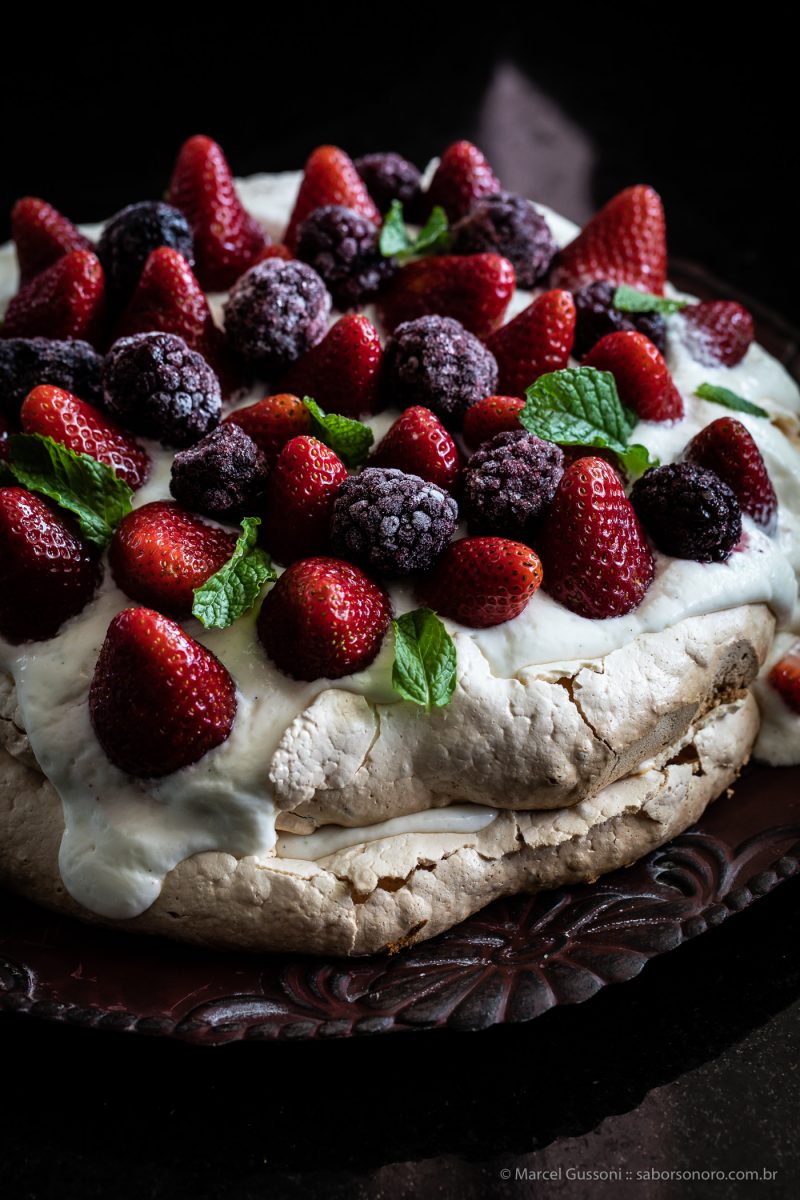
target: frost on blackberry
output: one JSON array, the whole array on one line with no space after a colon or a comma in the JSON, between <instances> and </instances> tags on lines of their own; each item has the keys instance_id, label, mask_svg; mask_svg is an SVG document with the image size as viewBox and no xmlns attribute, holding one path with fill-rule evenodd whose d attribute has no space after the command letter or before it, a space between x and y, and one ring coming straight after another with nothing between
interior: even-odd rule
<instances>
[{"instance_id":1,"label":"frost on blackberry","mask_svg":"<svg viewBox=\"0 0 800 1200\"><path fill-rule=\"evenodd\" d=\"M375 224L353 210L339 205L328 205L315 210L300 226L297 243L297 257L309 265L318 273L330 292L335 306L344 312L359 306L373 298L396 271L396 263L381 254L378 244L380 231Z\"/></svg>"},{"instance_id":2,"label":"frost on blackberry","mask_svg":"<svg viewBox=\"0 0 800 1200\"><path fill-rule=\"evenodd\" d=\"M92 404L102 404L102 379L103 359L89 343L79 340L53 340L42 337L0 339L0 410L13 420L17 420L24 399L33 388L40 384L57 386Z\"/></svg>"},{"instance_id":3,"label":"frost on blackberry","mask_svg":"<svg viewBox=\"0 0 800 1200\"><path fill-rule=\"evenodd\" d=\"M239 426L231 422L224 422L195 445L176 454L172 463L171 494L186 508L215 518L235 520L254 513L262 497L268 472L265 456L250 436Z\"/></svg>"},{"instance_id":4,"label":"frost on blackberry","mask_svg":"<svg viewBox=\"0 0 800 1200\"><path fill-rule=\"evenodd\" d=\"M501 432L482 445L470 458L462 476L462 509L470 524L470 530L479 534L495 534L513 538L528 532L531 524L551 503L564 470L564 454L558 446L521 431Z\"/></svg>"},{"instance_id":5,"label":"frost on blackberry","mask_svg":"<svg viewBox=\"0 0 800 1200\"><path fill-rule=\"evenodd\" d=\"M182 447L192 445L218 424L221 410L221 392L217 376L201 355L190 349L182 338L176 335L152 332L119 339L112 347L105 361L103 375L105 407L126 427L133 431L159 440L167 446Z\"/></svg>"},{"instance_id":6,"label":"frost on blackberry","mask_svg":"<svg viewBox=\"0 0 800 1200\"><path fill-rule=\"evenodd\" d=\"M656 546L663 553L674 557L702 562L722 562L728 558L741 537L742 523L740 506L732 489L713 472L690 463L684 462L669 464L651 469L636 482L631 493L631 501L642 524Z\"/></svg>"},{"instance_id":7,"label":"frost on blackberry","mask_svg":"<svg viewBox=\"0 0 800 1200\"><path fill-rule=\"evenodd\" d=\"M526 198L510 193L503 192L481 199L468 215L454 225L451 254L498 253L510 261L515 268L518 287L531 288L547 274L557 249L555 242L546 220Z\"/></svg>"},{"instance_id":8,"label":"frost on blackberry","mask_svg":"<svg viewBox=\"0 0 800 1200\"><path fill-rule=\"evenodd\" d=\"M355 160L354 164L370 195L380 212L385 215L395 199L403 203L406 219L413 220L419 216L419 204L421 192L421 175L416 166L395 152L369 154Z\"/></svg>"},{"instance_id":9,"label":"frost on blackberry","mask_svg":"<svg viewBox=\"0 0 800 1200\"><path fill-rule=\"evenodd\" d=\"M108 221L101 234L97 250L111 294L118 304L127 300L133 292L150 253L161 246L172 248L182 255L190 267L194 266L193 236L186 218L179 210L161 201L144 201L127 206Z\"/></svg>"},{"instance_id":10,"label":"frost on blackberry","mask_svg":"<svg viewBox=\"0 0 800 1200\"><path fill-rule=\"evenodd\" d=\"M384 387L388 401L404 408L420 404L433 410L447 426L460 427L465 412L473 404L496 391L498 375L497 363L492 353L455 319L441 316L425 316L399 325L386 346L383 368L384 374Z\"/></svg>"},{"instance_id":11,"label":"frost on blackberry","mask_svg":"<svg viewBox=\"0 0 800 1200\"><path fill-rule=\"evenodd\" d=\"M306 263L273 258L258 263L244 274L234 285L224 306L226 334L234 349L267 379L284 370L325 337L332 299L319 275Z\"/></svg>"},{"instance_id":12,"label":"frost on blackberry","mask_svg":"<svg viewBox=\"0 0 800 1200\"><path fill-rule=\"evenodd\" d=\"M584 357L602 337L609 333L623 331L637 331L648 337L663 355L666 348L666 325L664 317L658 313L627 313L613 308L613 299L617 285L607 281L596 281L585 286L574 293L574 300L576 308L576 327L574 351L577 357Z\"/></svg>"},{"instance_id":13,"label":"frost on blackberry","mask_svg":"<svg viewBox=\"0 0 800 1200\"><path fill-rule=\"evenodd\" d=\"M391 575L404 575L429 569L444 550L454 532L458 515L458 507L454 499L443 489L416 476L388 468L367 468L359 476L351 476L342 483L334 503L331 531L332 546L336 553L369 569Z\"/></svg>"}]
</instances>

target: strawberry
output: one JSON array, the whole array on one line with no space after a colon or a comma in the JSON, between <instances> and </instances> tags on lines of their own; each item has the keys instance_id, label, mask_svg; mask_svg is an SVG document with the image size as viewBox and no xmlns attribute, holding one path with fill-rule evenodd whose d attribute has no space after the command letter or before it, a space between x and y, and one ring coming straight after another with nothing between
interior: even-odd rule
<instances>
[{"instance_id":1,"label":"strawberry","mask_svg":"<svg viewBox=\"0 0 800 1200\"><path fill-rule=\"evenodd\" d=\"M645 185L636 185L619 192L592 218L577 237L559 252L550 280L557 286L575 290L593 281L604 280L617 284L625 284L662 295L666 276L666 239L663 207L658 192Z\"/></svg>"},{"instance_id":2,"label":"strawberry","mask_svg":"<svg viewBox=\"0 0 800 1200\"><path fill-rule=\"evenodd\" d=\"M449 545L429 576L419 584L417 590L420 599L439 613L472 628L486 628L506 622L521 613L542 582L542 570L539 558L528 545L501 537L482 536L464 538Z\"/></svg>"},{"instance_id":3,"label":"strawberry","mask_svg":"<svg viewBox=\"0 0 800 1200\"><path fill-rule=\"evenodd\" d=\"M461 469L461 458L455 442L435 414L425 406L413 406L403 412L376 447L369 460L369 466L394 468L436 484L451 492L456 489Z\"/></svg>"},{"instance_id":4,"label":"strawberry","mask_svg":"<svg viewBox=\"0 0 800 1200\"><path fill-rule=\"evenodd\" d=\"M138 777L159 777L193 764L229 737L237 709L235 682L227 670L211 652L188 636L174 621L148 608L128 608L118 613L110 623L96 665L89 692L89 713L98 740L110 761L121 770Z\"/></svg>"},{"instance_id":5,"label":"strawberry","mask_svg":"<svg viewBox=\"0 0 800 1200\"><path fill-rule=\"evenodd\" d=\"M505 258L492 253L462 256L436 256L415 260L401 267L382 296L379 309L383 324L391 332L402 322L433 314L454 318L478 337L487 337L502 320L515 289L515 274L513 266Z\"/></svg>"},{"instance_id":6,"label":"strawberry","mask_svg":"<svg viewBox=\"0 0 800 1200\"><path fill-rule=\"evenodd\" d=\"M109 562L116 583L131 599L177 616L188 616L192 609L194 589L200 586L232 556L237 536L203 521L173 501L154 501L130 512L118 525L109 547Z\"/></svg>"},{"instance_id":7,"label":"strawberry","mask_svg":"<svg viewBox=\"0 0 800 1200\"><path fill-rule=\"evenodd\" d=\"M655 563L638 519L614 469L602 458L594 456L579 459L568 466L563 475L551 506L544 519L539 544L548 592L563 605L582 616L592 619L601 619L623 615L639 605L654 577Z\"/></svg>"},{"instance_id":8,"label":"strawberry","mask_svg":"<svg viewBox=\"0 0 800 1200\"><path fill-rule=\"evenodd\" d=\"M712 366L720 365L731 367L739 363L747 352L754 338L754 325L752 316L746 308L732 301L716 300L690 306L683 310L683 338L693 358L703 365Z\"/></svg>"},{"instance_id":9,"label":"strawberry","mask_svg":"<svg viewBox=\"0 0 800 1200\"><path fill-rule=\"evenodd\" d=\"M424 199L428 212L434 205L439 205L445 209L451 225L468 214L480 198L497 193L501 190L501 185L485 157L477 147L468 141L462 140L451 145L444 151Z\"/></svg>"},{"instance_id":10,"label":"strawberry","mask_svg":"<svg viewBox=\"0 0 800 1200\"><path fill-rule=\"evenodd\" d=\"M97 344L102 335L105 300L105 289L103 269L95 254L87 250L74 250L66 254L21 287L9 303L2 327L3 338L40 336L55 340L80 339Z\"/></svg>"},{"instance_id":11,"label":"strawberry","mask_svg":"<svg viewBox=\"0 0 800 1200\"><path fill-rule=\"evenodd\" d=\"M16 247L21 284L26 283L66 254L74 250L93 250L93 244L70 221L44 200L34 197L24 197L16 202L11 212L11 234Z\"/></svg>"},{"instance_id":12,"label":"strawberry","mask_svg":"<svg viewBox=\"0 0 800 1200\"><path fill-rule=\"evenodd\" d=\"M513 319L488 338L486 344L497 360L499 373L498 387L509 395L524 396L525 391L540 375L565 368L574 343L576 314L573 298L569 292L557 289L542 294Z\"/></svg>"},{"instance_id":13,"label":"strawberry","mask_svg":"<svg viewBox=\"0 0 800 1200\"><path fill-rule=\"evenodd\" d=\"M331 205L340 205L353 210L377 225L381 225L382 217L350 158L343 150L331 145L323 145L315 149L308 158L294 207L283 240L290 251L295 252L299 226L312 212L321 207Z\"/></svg>"},{"instance_id":14,"label":"strawberry","mask_svg":"<svg viewBox=\"0 0 800 1200\"><path fill-rule=\"evenodd\" d=\"M311 429L311 415L299 397L289 394L276 394L236 410L224 420L239 425L256 443L266 457L268 469L273 466L283 446L293 438L309 433Z\"/></svg>"},{"instance_id":15,"label":"strawberry","mask_svg":"<svg viewBox=\"0 0 800 1200\"><path fill-rule=\"evenodd\" d=\"M347 477L347 470L337 455L316 438L304 435L293 438L282 449L268 481L261 533L264 544L279 561L285 564L325 551L329 543L329 529L334 500L342 483Z\"/></svg>"},{"instance_id":16,"label":"strawberry","mask_svg":"<svg viewBox=\"0 0 800 1200\"><path fill-rule=\"evenodd\" d=\"M145 484L150 472L150 458L146 451L113 420L96 408L62 389L51 385L39 385L30 392L22 405L21 420L23 432L48 436L77 453L85 454L108 466L134 490Z\"/></svg>"},{"instance_id":17,"label":"strawberry","mask_svg":"<svg viewBox=\"0 0 800 1200\"><path fill-rule=\"evenodd\" d=\"M583 361L583 365L612 372L622 403L632 409L641 420L654 421L669 421L680 420L684 413L683 400L673 381L663 356L645 335L636 331L618 331L607 335L600 339Z\"/></svg>"},{"instance_id":18,"label":"strawberry","mask_svg":"<svg viewBox=\"0 0 800 1200\"><path fill-rule=\"evenodd\" d=\"M789 651L773 666L768 676L769 683L781 696L789 708L794 712L800 715L800 641L790 647Z\"/></svg>"},{"instance_id":19,"label":"strawberry","mask_svg":"<svg viewBox=\"0 0 800 1200\"><path fill-rule=\"evenodd\" d=\"M242 385L222 332L215 324L205 295L187 261L174 249L160 246L149 255L135 291L116 328L115 338L146 332L161 332L181 336L189 347L202 355L218 375L225 397Z\"/></svg>"},{"instance_id":20,"label":"strawberry","mask_svg":"<svg viewBox=\"0 0 800 1200\"><path fill-rule=\"evenodd\" d=\"M0 635L12 642L47 639L53 637L64 621L80 612L90 600L101 578L101 570L95 549L80 540L71 521L37 495L19 486L0 487Z\"/></svg>"},{"instance_id":21,"label":"strawberry","mask_svg":"<svg viewBox=\"0 0 800 1200\"><path fill-rule=\"evenodd\" d=\"M519 415L526 402L517 396L493 395L479 401L468 408L464 418L463 429L463 437L468 447L474 450L500 432L512 432L520 429Z\"/></svg>"},{"instance_id":22,"label":"strawberry","mask_svg":"<svg viewBox=\"0 0 800 1200\"><path fill-rule=\"evenodd\" d=\"M209 137L198 135L187 140L180 150L167 193L167 200L185 214L193 230L197 276L206 291L226 290L257 260L267 240L267 236L257 221L247 213L238 197L230 168L221 147Z\"/></svg>"},{"instance_id":23,"label":"strawberry","mask_svg":"<svg viewBox=\"0 0 800 1200\"><path fill-rule=\"evenodd\" d=\"M258 636L268 655L282 671L296 679L339 678L367 668L377 654L391 618L391 604L386 592L357 567L347 562L332 557L311 557L295 563L284 572L265 598L258 620Z\"/></svg>"},{"instance_id":24,"label":"strawberry","mask_svg":"<svg viewBox=\"0 0 800 1200\"><path fill-rule=\"evenodd\" d=\"M282 390L301 396L310 395L324 410L355 418L373 411L377 401L378 378L383 354L378 333L367 317L361 314L345 314L331 327L322 341L310 349L290 368L281 381Z\"/></svg>"},{"instance_id":25,"label":"strawberry","mask_svg":"<svg viewBox=\"0 0 800 1200\"><path fill-rule=\"evenodd\" d=\"M763 458L750 432L740 421L732 417L721 417L708 425L689 442L684 453L686 459L711 470L732 489L743 511L751 516L755 522L771 532L776 526L778 501Z\"/></svg>"},{"instance_id":26,"label":"strawberry","mask_svg":"<svg viewBox=\"0 0 800 1200\"><path fill-rule=\"evenodd\" d=\"M607 462L624 485L628 481L628 476L617 454L611 450L593 447L589 450L586 446L578 445L560 445L563 456L565 467L586 456L591 452L592 457L600 458Z\"/></svg>"},{"instance_id":27,"label":"strawberry","mask_svg":"<svg viewBox=\"0 0 800 1200\"><path fill-rule=\"evenodd\" d=\"M257 261L261 261L272 258L279 258L285 261L291 261L294 257L292 251L283 243L278 242L265 246L259 255Z\"/></svg>"}]
</instances>

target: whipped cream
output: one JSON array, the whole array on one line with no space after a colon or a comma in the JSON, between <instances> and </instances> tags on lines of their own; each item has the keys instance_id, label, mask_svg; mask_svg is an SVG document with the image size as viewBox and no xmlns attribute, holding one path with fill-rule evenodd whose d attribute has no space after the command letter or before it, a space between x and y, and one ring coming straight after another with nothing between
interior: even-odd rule
<instances>
[{"instance_id":1,"label":"whipped cream","mask_svg":"<svg viewBox=\"0 0 800 1200\"><path fill-rule=\"evenodd\" d=\"M270 760L286 727L321 691L334 686L361 693L378 703L399 702L390 685L392 650L388 640L375 662L364 672L335 681L297 682L277 671L256 640L254 611L226 630L206 630L192 618L181 623L188 633L217 654L237 683L238 709L231 736L197 763L160 780L136 780L112 766L94 735L88 712L88 688L110 619L131 602L114 584L108 569L96 599L49 641L14 647L0 639L0 665L14 677L21 714L36 758L63 801L65 822L59 865L68 892L86 907L108 918L133 918L157 898L166 874L184 858L209 849L236 855L321 858L342 846L405 833L473 832L494 820L495 810L463 805L396 819L368 829L324 829L308 836L275 833L275 809L267 778ZM640 608L624 617L598 622L574 615L540 590L519 617L493 629L474 630L447 623L475 641L498 677L510 677L526 667L593 658L623 646L642 633L663 630L684 619L755 602L768 603L790 640L800 629L796 576L800 573L800 449L769 421L737 413L758 442L779 496L779 531L771 538L745 519L745 538L726 564L704 564L657 557L657 575ZM800 391L779 363L756 345L736 368L705 368L694 362L681 342L679 318L669 320L667 359L687 409L683 421L669 425L641 422L633 435L664 461L676 458L692 435L727 410L692 396L699 382L721 383L763 406L783 426L799 427ZM301 176L294 172L239 181L243 202L275 238L282 236ZM766 722L759 745L767 761L780 761L796 728L772 695L761 700ZM147 484L135 495L136 506L168 496L172 454L149 442L153 470ZM0 309L17 286L13 248L0 247ZM576 235L573 224L540 205L560 246ZM395 614L417 606L409 585L390 587ZM398 414L385 411L369 420L378 439ZM517 291L509 310L509 319L530 303L533 293ZM259 387L238 402L249 403L265 394ZM212 309L219 318L223 296L211 296ZM795 745L793 761L800 761L800 746Z\"/></svg>"},{"instance_id":2,"label":"whipped cream","mask_svg":"<svg viewBox=\"0 0 800 1200\"><path fill-rule=\"evenodd\" d=\"M360 844L408 834L475 833L487 827L498 815L497 810L483 806L466 804L427 810L406 816L393 818L367 826L346 827L326 826L308 835L284 834L279 836L276 845L277 857L311 860L319 860L339 851Z\"/></svg>"}]
</instances>

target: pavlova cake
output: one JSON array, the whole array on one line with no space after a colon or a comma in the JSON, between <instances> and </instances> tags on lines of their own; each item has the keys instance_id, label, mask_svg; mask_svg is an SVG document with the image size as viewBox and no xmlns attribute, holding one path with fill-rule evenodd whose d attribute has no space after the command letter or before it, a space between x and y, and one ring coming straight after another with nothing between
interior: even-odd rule
<instances>
[{"instance_id":1,"label":"pavlova cake","mask_svg":"<svg viewBox=\"0 0 800 1200\"><path fill-rule=\"evenodd\" d=\"M219 145L197 136L182 146L165 200L130 204L99 229L79 229L41 199L20 199L11 217L15 246L0 250L0 805L0 882L46 905L98 922L216 946L363 954L431 937L500 895L591 879L636 859L687 827L730 785L752 752L771 764L800 763L800 394L782 367L755 342L751 314L729 299L698 302L668 285L663 209L653 189L634 185L613 198L583 229L503 188L483 155L467 141L450 147L424 177L396 153L353 160L334 146L315 149L302 172L234 181Z\"/></svg>"}]
</instances>

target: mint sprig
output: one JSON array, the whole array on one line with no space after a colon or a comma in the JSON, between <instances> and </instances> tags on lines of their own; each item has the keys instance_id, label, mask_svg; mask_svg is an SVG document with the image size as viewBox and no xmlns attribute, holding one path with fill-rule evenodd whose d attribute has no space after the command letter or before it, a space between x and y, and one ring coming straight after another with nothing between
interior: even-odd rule
<instances>
[{"instance_id":1,"label":"mint sprig","mask_svg":"<svg viewBox=\"0 0 800 1200\"><path fill-rule=\"evenodd\" d=\"M74 452L50 437L37 434L13 434L8 441L9 457L7 469L19 484L50 499L76 517L83 537L103 549L108 544L117 525L132 508L132 490L112 469L88 455Z\"/></svg>"},{"instance_id":2,"label":"mint sprig","mask_svg":"<svg viewBox=\"0 0 800 1200\"><path fill-rule=\"evenodd\" d=\"M277 574L267 553L256 545L260 518L245 518L242 522L242 530L230 559L213 575L194 591L192 614L207 628L226 628L253 607L265 583L277 579Z\"/></svg>"},{"instance_id":3,"label":"mint sprig","mask_svg":"<svg viewBox=\"0 0 800 1200\"><path fill-rule=\"evenodd\" d=\"M303 403L312 417L312 432L321 441L335 452L347 467L360 466L366 459L374 440L373 432L367 425L357 420L337 414L326 414L316 401L309 397L303 397Z\"/></svg>"},{"instance_id":4,"label":"mint sprig","mask_svg":"<svg viewBox=\"0 0 800 1200\"><path fill-rule=\"evenodd\" d=\"M620 403L613 374L590 367L567 368L540 376L526 392L526 404L519 416L520 423L530 432L543 439L563 445L578 445L612 450L617 454L630 478L637 478L647 469L658 464L644 445L629 442L637 418Z\"/></svg>"},{"instance_id":5,"label":"mint sprig","mask_svg":"<svg viewBox=\"0 0 800 1200\"><path fill-rule=\"evenodd\" d=\"M680 311L689 305L689 301L670 298L639 290L623 284L616 288L612 301L613 307L619 311L635 313L652 312L668 315Z\"/></svg>"},{"instance_id":6,"label":"mint sprig","mask_svg":"<svg viewBox=\"0 0 800 1200\"><path fill-rule=\"evenodd\" d=\"M392 621L395 643L395 659L392 672L392 687L401 697L424 708L429 713L433 707L442 707L449 703L456 685L456 648L443 623L430 608L421 608L406 613Z\"/></svg>"},{"instance_id":7,"label":"mint sprig","mask_svg":"<svg viewBox=\"0 0 800 1200\"><path fill-rule=\"evenodd\" d=\"M414 244L414 240L406 226L403 215L403 204L398 200L393 200L391 206L384 219L380 234L379 245L381 253L384 257L393 257L408 252Z\"/></svg>"},{"instance_id":8,"label":"mint sprig","mask_svg":"<svg viewBox=\"0 0 800 1200\"><path fill-rule=\"evenodd\" d=\"M405 223L402 203L395 199L384 219L378 247L384 257L395 257L401 263L413 257L448 249L450 239L447 215L442 207L434 206L426 223L414 238Z\"/></svg>"},{"instance_id":9,"label":"mint sprig","mask_svg":"<svg viewBox=\"0 0 800 1200\"><path fill-rule=\"evenodd\" d=\"M769 418L769 413L759 406L747 400L725 387L708 383L702 383L696 389L695 394L700 398L723 406L732 410L737 411L764 418Z\"/></svg>"}]
</instances>

